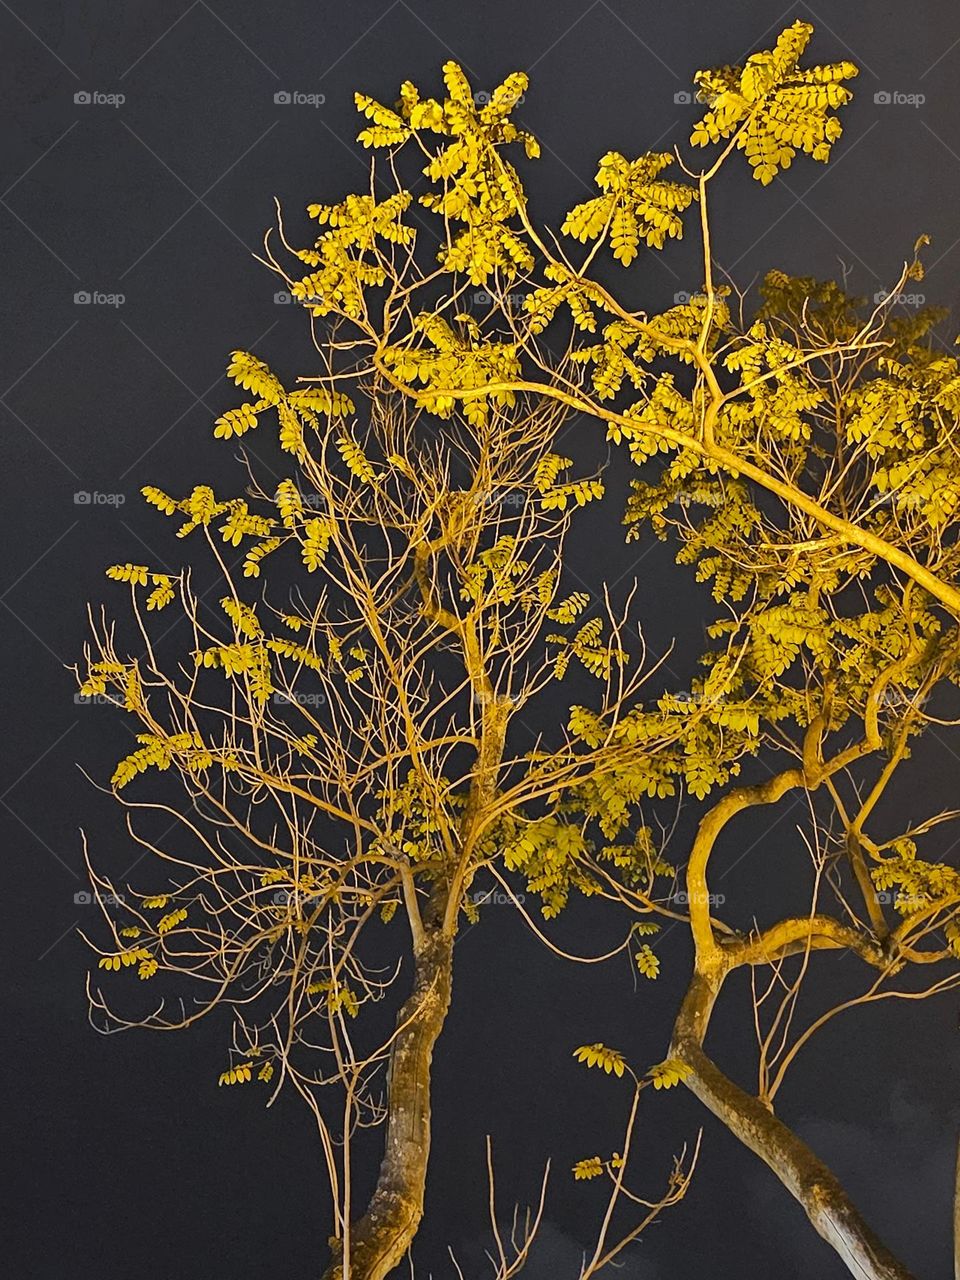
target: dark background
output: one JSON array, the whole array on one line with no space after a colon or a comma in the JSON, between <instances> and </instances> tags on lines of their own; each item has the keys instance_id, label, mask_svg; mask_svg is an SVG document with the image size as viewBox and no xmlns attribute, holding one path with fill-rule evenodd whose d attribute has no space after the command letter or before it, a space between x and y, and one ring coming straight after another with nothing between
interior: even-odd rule
<instances>
[{"instance_id":1,"label":"dark background","mask_svg":"<svg viewBox=\"0 0 960 1280\"><path fill-rule=\"evenodd\" d=\"M772 266L823 277L848 268L851 288L868 296L893 282L920 232L931 234L925 296L954 307L960 276L960 119L957 111L960 17L955 0L780 6L751 0L442 3L438 0L265 4L228 0L114 4L0 0L4 85L0 411L7 536L2 563L3 681L4 964L4 1257L9 1275L27 1280L316 1275L326 1252L321 1157L307 1114L295 1099L265 1111L254 1094L215 1088L225 1051L223 1023L178 1036L99 1036L88 1026L82 980L90 959L76 931L86 925L79 828L119 872L137 861L116 808L82 779L77 761L101 780L126 746L110 708L75 705L70 672L84 641L86 600L110 599L101 567L118 559L162 563L178 553L161 521L136 496L146 482L180 493L207 479L241 480L228 448L211 440L211 420L235 399L221 372L232 347L251 349L285 371L303 350L302 316L273 300L274 278L252 261L278 196L295 221L307 201L336 201L367 182L351 95L357 87L389 102L404 77L435 93L442 61L455 56L480 90L517 68L530 71L532 87L517 117L542 140L543 160L524 169L538 216L549 223L590 193L597 157L610 148L632 155L684 141L697 108L674 101L696 68L737 61L799 16L815 23L814 61L851 57L862 68L841 141L827 169L802 159L765 191L732 165L714 199L716 257L745 286ZM457 945L456 1000L437 1060L436 1133L426 1222L416 1248L417 1274L452 1278L451 1243L471 1280L486 1271L484 1134L493 1134L504 1208L535 1197L545 1155L555 1158L546 1226L526 1275L575 1277L598 1194L569 1177L573 1160L617 1148L626 1093L572 1064L572 1046L597 1039L619 1046L638 1067L660 1059L688 963L683 929L658 940L665 974L639 991L628 970L567 965L548 955L509 908L491 907ZM867 1216L920 1277L948 1275L958 1064L956 999L930 1004L886 1003L833 1024L804 1056L782 1098L783 1112L846 1180ZM772 1177L681 1090L647 1103L638 1138L647 1190L661 1186L669 1152L706 1125L701 1168L688 1199L627 1256L624 1277L841 1277L845 1272ZM680 636L675 667L681 686L708 611L700 591L672 572L668 555L605 540L601 555L609 580L639 573L643 628L654 653ZM782 805L771 831L741 829L718 871L733 914L750 914L798 819ZM640 257L631 284L650 311L699 284L693 243ZM752 1041L741 988L731 990L711 1044L735 1075L748 1062ZM552 935L598 953L616 933L605 913L578 904ZM958 760L944 732L924 756L923 792L954 797ZM581 543L571 567L594 580L599 547ZM273 103L278 90L326 95L318 108ZM882 90L926 96L921 106L875 103ZM74 303L78 291L124 295L122 305ZM122 106L74 102L79 92L126 95ZM600 447L598 427L577 426L584 448ZM76 492L115 497L77 504Z\"/></svg>"}]
</instances>

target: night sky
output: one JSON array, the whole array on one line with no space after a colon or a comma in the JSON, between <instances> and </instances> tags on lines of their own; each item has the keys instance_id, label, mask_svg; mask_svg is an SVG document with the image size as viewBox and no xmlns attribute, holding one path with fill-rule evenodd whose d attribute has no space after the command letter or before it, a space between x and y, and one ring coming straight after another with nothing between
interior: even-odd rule
<instances>
[{"instance_id":1,"label":"night sky","mask_svg":"<svg viewBox=\"0 0 960 1280\"><path fill-rule=\"evenodd\" d=\"M96 910L73 899L85 887L80 834L119 877L140 855L124 833L121 809L87 782L77 764L102 782L129 741L115 711L76 704L69 665L81 657L87 600L124 606L101 576L105 564L176 557L170 530L137 497L145 483L179 494L204 481L240 490L242 470L211 432L212 419L237 401L222 373L229 350L241 346L285 370L309 371L304 321L294 307L274 304L275 279L254 261L277 198L295 219L309 201L334 202L367 183L352 95L359 88L388 103L404 78L435 93L442 62L454 56L479 90L522 68L532 85L516 117L541 140L544 158L523 168L537 218L550 225L591 192L597 158L611 148L632 156L684 142L697 108L679 100L695 69L737 61L801 17L818 28L807 61L855 60L861 71L834 158L826 169L802 157L766 191L732 164L713 195L716 259L745 287L770 268L828 277L847 270L850 290L869 296L894 282L919 233L930 234L926 299L960 310L960 13L954 0L776 5L755 0L552 0L239 3L235 0L107 3L0 0L4 100L0 405L7 536L2 560L4 924L3 1259L15 1280L310 1277L322 1270L328 1226L320 1149L303 1103L284 1096L267 1112L258 1093L217 1089L229 1025L215 1016L188 1033L101 1036L89 1025L83 984L91 956L77 934ZM574 1279L599 1202L598 1188L573 1184L572 1161L617 1147L627 1091L573 1063L573 1046L603 1040L641 1067L665 1056L673 1012L690 968L685 929L663 931L661 980L638 987L626 961L583 968L551 957L508 906L493 906L457 941L453 1007L435 1059L435 1131L426 1218L415 1249L417 1276L454 1277L448 1243L471 1280L487 1273L485 1134L492 1134L502 1208L536 1197L545 1157L554 1158L545 1229L524 1275ZM888 1002L835 1021L803 1055L781 1097L781 1112L846 1181L864 1215L919 1278L947 1276L960 1057L956 996L933 1003ZM671 1153L705 1126L702 1161L690 1195L626 1256L624 1280L838 1279L848 1274L775 1179L682 1090L645 1098L637 1137L650 1192L661 1186ZM708 599L662 549L611 538L612 506L571 540L573 573L640 578L640 620L652 653L678 639L670 667L682 689L711 613ZM760 823L742 822L716 863L731 921L743 924L766 903L772 863L797 846L797 815L786 802ZM628 291L652 312L699 285L694 239L634 264ZM723 1068L747 1082L754 1049L744 974L728 983L709 1045ZM955 804L960 739L946 731L927 745L910 803ZM550 930L561 943L595 955L622 935L611 909L579 901ZM602 428L582 421L570 448L603 461ZM841 992L856 963L831 959L824 972ZM324 98L319 106L275 103L280 91ZM686 814L670 852L680 861L693 818ZM359 1149L365 1176L376 1172L376 1141ZM925 98L914 106L875 100L883 93Z\"/></svg>"}]
</instances>

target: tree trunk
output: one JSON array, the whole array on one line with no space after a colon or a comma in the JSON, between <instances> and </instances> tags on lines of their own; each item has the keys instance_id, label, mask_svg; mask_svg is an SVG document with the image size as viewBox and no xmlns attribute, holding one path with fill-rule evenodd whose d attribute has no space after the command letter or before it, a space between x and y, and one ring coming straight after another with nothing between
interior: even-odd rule
<instances>
[{"instance_id":1,"label":"tree trunk","mask_svg":"<svg viewBox=\"0 0 960 1280\"><path fill-rule=\"evenodd\" d=\"M452 969L452 939L439 929L429 930L415 956L414 987L398 1014L397 1027L403 1027L394 1040L388 1080L385 1146L376 1187L364 1215L351 1225L346 1259L342 1240L331 1243L334 1253L323 1280L344 1280L345 1263L349 1280L383 1280L402 1260L413 1240L422 1217L430 1140L430 1076L432 1053L450 1004Z\"/></svg>"},{"instance_id":2,"label":"tree trunk","mask_svg":"<svg viewBox=\"0 0 960 1280\"><path fill-rule=\"evenodd\" d=\"M703 1043L722 977L714 984L701 975L694 975L675 1025L671 1053L694 1070L684 1083L738 1139L764 1161L804 1209L813 1227L832 1246L856 1280L913 1280L912 1276L878 1239L857 1211L839 1180L805 1143L759 1100L738 1087L723 1074L703 1050Z\"/></svg>"}]
</instances>

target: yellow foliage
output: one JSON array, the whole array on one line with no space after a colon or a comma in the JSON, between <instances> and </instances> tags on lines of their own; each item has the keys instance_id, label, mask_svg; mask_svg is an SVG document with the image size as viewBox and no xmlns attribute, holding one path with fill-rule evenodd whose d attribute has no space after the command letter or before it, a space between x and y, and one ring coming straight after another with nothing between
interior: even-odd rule
<instances>
[{"instance_id":1,"label":"yellow foliage","mask_svg":"<svg viewBox=\"0 0 960 1280\"><path fill-rule=\"evenodd\" d=\"M623 1076L625 1069L625 1063L621 1053L599 1043L583 1046L575 1050L573 1056L580 1062L589 1067L599 1067L608 1074L612 1073L619 1077Z\"/></svg>"},{"instance_id":2,"label":"yellow foliage","mask_svg":"<svg viewBox=\"0 0 960 1280\"><path fill-rule=\"evenodd\" d=\"M656 1090L672 1088L692 1075L692 1068L677 1058L671 1058L655 1065L646 1073Z\"/></svg>"}]
</instances>

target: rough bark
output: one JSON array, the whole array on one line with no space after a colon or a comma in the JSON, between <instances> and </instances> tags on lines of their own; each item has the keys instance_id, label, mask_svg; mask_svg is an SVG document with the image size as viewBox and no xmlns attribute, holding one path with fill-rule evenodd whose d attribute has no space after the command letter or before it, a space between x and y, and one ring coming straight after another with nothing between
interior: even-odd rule
<instances>
[{"instance_id":1,"label":"rough bark","mask_svg":"<svg viewBox=\"0 0 960 1280\"><path fill-rule=\"evenodd\" d=\"M839 1180L814 1152L757 1098L747 1093L725 1076L703 1050L703 1043L720 983L695 974L676 1022L671 1052L694 1070L684 1083L739 1140L764 1161L804 1209L813 1227L832 1246L856 1280L914 1280L905 1267L890 1253L859 1214Z\"/></svg>"},{"instance_id":2,"label":"rough bark","mask_svg":"<svg viewBox=\"0 0 960 1280\"><path fill-rule=\"evenodd\" d=\"M397 1026L401 1028L393 1044L387 1092L388 1113L384 1151L376 1187L363 1216L350 1226L347 1264L350 1280L382 1280L402 1261L422 1219L430 1140L430 1077L433 1048L442 1028L450 1003L452 971L452 939L439 929L428 931L415 955L414 988L398 1014ZM343 1242L337 1241L323 1280L344 1280Z\"/></svg>"}]
</instances>

